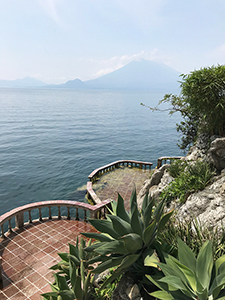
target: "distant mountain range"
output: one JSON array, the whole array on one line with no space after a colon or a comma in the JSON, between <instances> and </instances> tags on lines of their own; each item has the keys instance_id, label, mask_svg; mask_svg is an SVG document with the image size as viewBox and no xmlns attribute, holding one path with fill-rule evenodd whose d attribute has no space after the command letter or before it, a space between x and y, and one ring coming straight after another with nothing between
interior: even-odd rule
<instances>
[{"instance_id":1,"label":"distant mountain range","mask_svg":"<svg viewBox=\"0 0 225 300\"><path fill-rule=\"evenodd\" d=\"M81 81L80 79L70 80L63 84L55 85L48 85L38 80L31 78L20 79L12 81L0 80L0 87L31 87L54 88L77 89L108 89L131 90L160 90L164 89L170 91L178 88L179 84L178 82L180 73L164 64L152 61L142 60L140 61L133 61L121 68L108 74L107 74L95 79L86 81Z\"/></svg>"}]
</instances>

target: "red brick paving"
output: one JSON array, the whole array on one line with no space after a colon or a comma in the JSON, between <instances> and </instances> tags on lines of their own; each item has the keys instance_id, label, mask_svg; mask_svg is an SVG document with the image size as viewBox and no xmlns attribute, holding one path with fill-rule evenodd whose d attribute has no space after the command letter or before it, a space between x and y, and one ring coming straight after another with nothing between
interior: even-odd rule
<instances>
[{"instance_id":1,"label":"red brick paving","mask_svg":"<svg viewBox=\"0 0 225 300\"><path fill-rule=\"evenodd\" d=\"M51 291L49 283L53 281L52 271L48 269L62 259L56 253L63 252L69 252L68 243L75 244L77 236L80 236L80 232L95 232L96 230L89 224L82 221L70 220L52 220L33 223L30 225L25 226L23 230L16 230L4 239L0 239L0 256L2 256L3 277L3 281L0 285L0 299L32 300L41 299L40 294Z\"/></svg>"}]
</instances>

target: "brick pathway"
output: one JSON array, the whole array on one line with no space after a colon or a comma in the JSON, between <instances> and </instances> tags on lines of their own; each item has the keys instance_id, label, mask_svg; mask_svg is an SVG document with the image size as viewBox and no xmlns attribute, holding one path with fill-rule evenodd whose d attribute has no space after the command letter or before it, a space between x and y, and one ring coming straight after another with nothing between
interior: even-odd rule
<instances>
[{"instance_id":1,"label":"brick pathway","mask_svg":"<svg viewBox=\"0 0 225 300\"><path fill-rule=\"evenodd\" d=\"M138 193L143 185L144 181L149 178L152 171L148 170L144 170L137 168L131 168L122 166L118 169L114 169L114 170L104 174L95 182L93 184L93 189L98 197L102 200L108 199L112 199L117 200L117 191L123 198L125 203L125 207L128 211L129 207L129 203L130 197L135 186Z\"/></svg>"},{"instance_id":2,"label":"brick pathway","mask_svg":"<svg viewBox=\"0 0 225 300\"><path fill-rule=\"evenodd\" d=\"M11 299L22 300L29 299L31 300L40 299L40 294L51 290L49 283L53 281L52 271L48 269L62 259L56 254L60 252L68 252L68 243L74 244L80 232L97 232L90 224L81 221L71 220L54 220L52 221L45 221L33 223L24 227L24 229L15 231L9 235L8 235L6 239L0 239L0 256L2 256L3 276L3 280L2 284L0 283L0 300Z\"/></svg>"}]
</instances>

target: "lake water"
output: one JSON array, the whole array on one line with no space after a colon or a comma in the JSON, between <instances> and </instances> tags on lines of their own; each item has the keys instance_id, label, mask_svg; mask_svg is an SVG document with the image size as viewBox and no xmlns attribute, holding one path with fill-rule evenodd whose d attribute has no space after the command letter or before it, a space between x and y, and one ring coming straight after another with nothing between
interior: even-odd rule
<instances>
[{"instance_id":1,"label":"lake water","mask_svg":"<svg viewBox=\"0 0 225 300\"><path fill-rule=\"evenodd\" d=\"M178 135L175 128L175 124L180 118L175 115L171 117L166 113L152 112L139 104L142 102L153 107L162 98L164 93L160 92L120 91L87 90L87 91L39 89L0 89L0 215L17 206L44 200L67 199L84 201L84 193L89 174L96 168L117 160L124 159L140 160L153 162L155 167L158 157L168 155L179 155L183 154L177 146Z\"/></svg>"}]
</instances>

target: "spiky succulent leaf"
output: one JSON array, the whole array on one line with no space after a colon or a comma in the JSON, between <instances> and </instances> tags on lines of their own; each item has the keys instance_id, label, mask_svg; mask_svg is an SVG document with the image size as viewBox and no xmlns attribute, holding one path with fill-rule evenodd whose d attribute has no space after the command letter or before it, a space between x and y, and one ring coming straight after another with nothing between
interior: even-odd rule
<instances>
[{"instance_id":1,"label":"spiky succulent leaf","mask_svg":"<svg viewBox=\"0 0 225 300\"><path fill-rule=\"evenodd\" d=\"M74 256L78 258L79 260L79 252L78 247L75 246L71 244L69 244L69 253Z\"/></svg>"},{"instance_id":2,"label":"spiky succulent leaf","mask_svg":"<svg viewBox=\"0 0 225 300\"><path fill-rule=\"evenodd\" d=\"M164 230L165 225L168 221L172 215L174 210L173 209L171 210L167 213L164 215L162 217L159 222L158 227L158 232L162 230L163 228Z\"/></svg>"},{"instance_id":3,"label":"spiky succulent leaf","mask_svg":"<svg viewBox=\"0 0 225 300\"><path fill-rule=\"evenodd\" d=\"M179 238L178 239L178 256L179 260L182 264L187 266L188 268L194 272L196 272L196 259L193 253L189 247Z\"/></svg>"},{"instance_id":4,"label":"spiky succulent leaf","mask_svg":"<svg viewBox=\"0 0 225 300\"><path fill-rule=\"evenodd\" d=\"M220 274L219 271L220 266L225 262L225 255L224 255L220 257L216 260L215 264L216 276L219 274Z\"/></svg>"},{"instance_id":5,"label":"spiky succulent leaf","mask_svg":"<svg viewBox=\"0 0 225 300\"><path fill-rule=\"evenodd\" d=\"M108 220L100 219L101 220L95 219L89 219L89 221L91 224L91 225L95 227L99 232L109 234L112 238L116 239L120 237L120 236L113 228L113 226L111 220L106 219Z\"/></svg>"},{"instance_id":6,"label":"spiky succulent leaf","mask_svg":"<svg viewBox=\"0 0 225 300\"><path fill-rule=\"evenodd\" d=\"M210 241L206 241L203 245L199 252L196 262L196 275L198 279L203 287L209 289L209 285L210 283L213 265L213 260L212 245Z\"/></svg>"},{"instance_id":7,"label":"spiky succulent leaf","mask_svg":"<svg viewBox=\"0 0 225 300\"><path fill-rule=\"evenodd\" d=\"M150 200L144 212L143 217L144 224L144 228L147 228L152 220L152 216L154 203L154 199L150 199L149 197L149 201Z\"/></svg>"},{"instance_id":8,"label":"spiky succulent leaf","mask_svg":"<svg viewBox=\"0 0 225 300\"><path fill-rule=\"evenodd\" d=\"M167 283L169 286L173 287L178 290L180 290L186 295L194 298L195 295L188 290L186 286L180 278L176 276L169 275L164 277L159 280L161 282Z\"/></svg>"},{"instance_id":9,"label":"spiky succulent leaf","mask_svg":"<svg viewBox=\"0 0 225 300\"><path fill-rule=\"evenodd\" d=\"M148 193L146 193L143 200L141 209L142 215L144 213L148 205L149 201L148 197Z\"/></svg>"},{"instance_id":10,"label":"spiky succulent leaf","mask_svg":"<svg viewBox=\"0 0 225 300\"><path fill-rule=\"evenodd\" d=\"M120 217L112 215L108 215L108 216L111 220L113 225L113 229L118 233L120 237L124 235L129 234L132 230L131 225L127 222L120 218Z\"/></svg>"},{"instance_id":11,"label":"spiky succulent leaf","mask_svg":"<svg viewBox=\"0 0 225 300\"><path fill-rule=\"evenodd\" d=\"M137 209L137 198L136 189L133 189L130 199L130 214L132 215L135 209Z\"/></svg>"},{"instance_id":12,"label":"spiky succulent leaf","mask_svg":"<svg viewBox=\"0 0 225 300\"><path fill-rule=\"evenodd\" d=\"M124 205L124 201L120 194L118 192L118 197L116 209L116 215L125 221L129 223L130 223L130 217L126 210L125 209Z\"/></svg>"},{"instance_id":13,"label":"spiky succulent leaf","mask_svg":"<svg viewBox=\"0 0 225 300\"><path fill-rule=\"evenodd\" d=\"M112 238L106 235L107 234L99 233L95 233L89 232L91 233L80 233L86 237L94 239L99 241L102 242L112 241Z\"/></svg>"},{"instance_id":14,"label":"spiky succulent leaf","mask_svg":"<svg viewBox=\"0 0 225 300\"><path fill-rule=\"evenodd\" d=\"M162 200L157 206L154 211L154 216L157 223L158 223L161 218L162 217L165 203L165 200Z\"/></svg>"},{"instance_id":15,"label":"spiky succulent leaf","mask_svg":"<svg viewBox=\"0 0 225 300\"><path fill-rule=\"evenodd\" d=\"M133 232L137 234L141 237L143 232L143 225L140 214L137 207L134 207L131 217L131 223L132 231L129 232Z\"/></svg>"},{"instance_id":16,"label":"spiky succulent leaf","mask_svg":"<svg viewBox=\"0 0 225 300\"><path fill-rule=\"evenodd\" d=\"M137 252L138 250L142 249L143 245L143 243L142 239L138 234L134 233L130 233L122 237L122 241L124 241L124 245L128 253L132 253L133 254Z\"/></svg>"},{"instance_id":17,"label":"spiky succulent leaf","mask_svg":"<svg viewBox=\"0 0 225 300\"><path fill-rule=\"evenodd\" d=\"M93 270L93 273L99 274L110 268L115 267L119 265L120 265L123 260L125 256L121 256L117 258L109 258L108 260L101 263Z\"/></svg>"},{"instance_id":18,"label":"spiky succulent leaf","mask_svg":"<svg viewBox=\"0 0 225 300\"><path fill-rule=\"evenodd\" d=\"M156 254L154 250L152 249L150 249L148 254L145 257L144 262L144 266L152 267L157 268L158 268L159 259Z\"/></svg>"},{"instance_id":19,"label":"spiky succulent leaf","mask_svg":"<svg viewBox=\"0 0 225 300\"><path fill-rule=\"evenodd\" d=\"M123 241L115 240L116 241L106 242L101 243L100 247L96 248L94 251L99 254L104 255L115 253L120 254L127 254L128 252L125 247Z\"/></svg>"},{"instance_id":20,"label":"spiky succulent leaf","mask_svg":"<svg viewBox=\"0 0 225 300\"><path fill-rule=\"evenodd\" d=\"M145 245L150 246L151 242L152 244L155 238L156 230L156 222L155 220L144 230L143 235L143 240L145 244Z\"/></svg>"},{"instance_id":21,"label":"spiky succulent leaf","mask_svg":"<svg viewBox=\"0 0 225 300\"><path fill-rule=\"evenodd\" d=\"M213 299L217 299L217 297L219 294L222 288L224 287L225 283L225 274L221 274L214 278L214 279L210 288L209 293L213 295Z\"/></svg>"}]
</instances>

